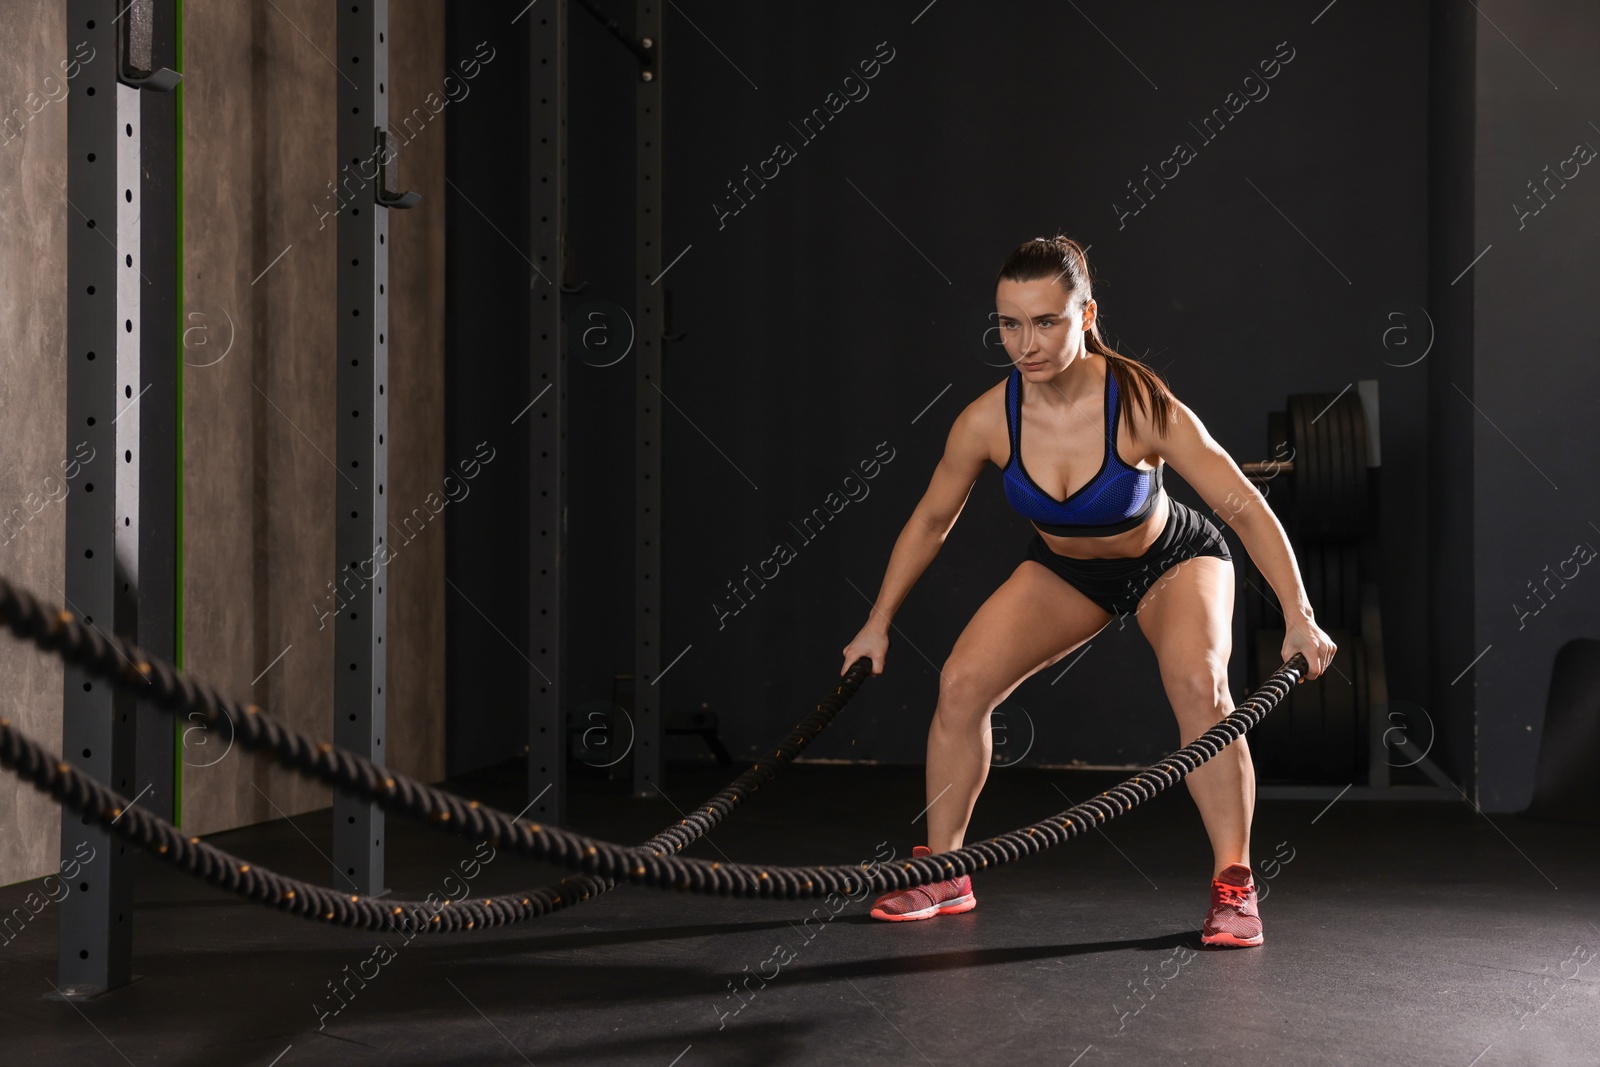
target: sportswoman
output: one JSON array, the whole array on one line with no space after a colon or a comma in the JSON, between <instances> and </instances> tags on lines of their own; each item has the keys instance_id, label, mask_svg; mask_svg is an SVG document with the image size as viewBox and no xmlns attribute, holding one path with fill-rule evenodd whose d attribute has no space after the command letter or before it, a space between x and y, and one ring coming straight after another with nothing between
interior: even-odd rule
<instances>
[{"instance_id":1,"label":"sportswoman","mask_svg":"<svg viewBox=\"0 0 1600 1067\"><path fill-rule=\"evenodd\" d=\"M1077 243L1061 235L1030 240L1013 251L998 273L995 296L1002 339L1014 368L957 416L928 488L897 539L868 622L844 650L844 670L863 655L882 673L891 618L945 541L986 461L1002 468L1005 497L1036 529L1022 563L974 614L944 663L928 741L926 783L928 841L913 856L960 848L991 760L990 714L1023 680L1069 656L1117 616L1132 613L1153 649L1185 745L1234 709L1227 681L1234 585L1231 555L1216 524L1162 491L1163 469L1169 464L1234 531L1277 595L1287 617L1282 659L1304 653L1312 680L1324 671L1337 649L1315 621L1285 532L1264 499L1196 417L1149 367L1113 351L1101 337L1086 258ZM1201 940L1211 945L1256 946L1264 940L1248 854L1255 784L1248 746L1243 736L1186 778L1214 852L1210 907ZM969 875L879 897L870 915L891 922L970 911L976 903Z\"/></svg>"}]
</instances>

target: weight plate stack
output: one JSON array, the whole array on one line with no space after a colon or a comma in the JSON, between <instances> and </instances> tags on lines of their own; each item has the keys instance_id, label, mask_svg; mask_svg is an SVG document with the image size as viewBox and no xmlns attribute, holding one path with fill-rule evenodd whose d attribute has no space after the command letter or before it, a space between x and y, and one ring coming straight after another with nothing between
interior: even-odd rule
<instances>
[{"instance_id":1,"label":"weight plate stack","mask_svg":"<svg viewBox=\"0 0 1600 1067\"><path fill-rule=\"evenodd\" d=\"M1291 737L1291 726L1302 685L1296 685L1281 699L1277 708L1249 732L1248 740L1258 781L1297 781L1302 779L1304 768L1296 766L1296 750ZM1285 631L1265 628L1255 632L1254 661L1251 666L1251 685L1256 688L1281 662L1280 654Z\"/></svg>"},{"instance_id":2,"label":"weight plate stack","mask_svg":"<svg viewBox=\"0 0 1600 1067\"><path fill-rule=\"evenodd\" d=\"M1305 544L1321 544L1358 537L1364 532L1367 520L1367 444L1365 418L1359 397L1352 390L1341 394L1303 394L1289 396L1286 422L1294 465L1293 533Z\"/></svg>"},{"instance_id":3,"label":"weight plate stack","mask_svg":"<svg viewBox=\"0 0 1600 1067\"><path fill-rule=\"evenodd\" d=\"M1318 775L1326 782L1353 781L1362 764L1363 739L1358 729L1358 707L1364 703L1361 693L1365 680L1358 653L1361 642L1359 635L1341 627L1323 627L1338 648L1330 667L1315 680L1303 684L1321 689L1320 745L1317 750Z\"/></svg>"},{"instance_id":4,"label":"weight plate stack","mask_svg":"<svg viewBox=\"0 0 1600 1067\"><path fill-rule=\"evenodd\" d=\"M1353 630L1359 630L1359 546L1350 541L1305 549L1302 571L1317 621L1324 628L1343 627ZM1318 586L1314 591L1309 573L1314 570L1318 575Z\"/></svg>"},{"instance_id":5,"label":"weight plate stack","mask_svg":"<svg viewBox=\"0 0 1600 1067\"><path fill-rule=\"evenodd\" d=\"M1359 542L1350 542L1341 546L1341 594L1344 606L1342 624L1353 630L1359 631L1361 627L1361 575L1360 571L1361 549Z\"/></svg>"},{"instance_id":6,"label":"weight plate stack","mask_svg":"<svg viewBox=\"0 0 1600 1067\"><path fill-rule=\"evenodd\" d=\"M1322 618L1328 599L1326 588L1323 551L1317 547L1297 551L1302 581L1313 611L1319 619L1319 623L1325 627L1332 621L1320 622Z\"/></svg>"},{"instance_id":7,"label":"weight plate stack","mask_svg":"<svg viewBox=\"0 0 1600 1067\"><path fill-rule=\"evenodd\" d=\"M1365 647L1360 635L1345 628L1323 627L1338 648L1332 666L1319 678L1296 685L1272 714L1250 732L1250 747L1259 780L1343 785L1365 777L1369 702ZM1256 632L1253 672L1257 684L1280 665L1284 630L1263 630Z\"/></svg>"},{"instance_id":8,"label":"weight plate stack","mask_svg":"<svg viewBox=\"0 0 1600 1067\"><path fill-rule=\"evenodd\" d=\"M1291 461L1293 472L1271 486L1269 498L1290 536L1305 591L1319 625L1339 647L1333 665L1315 681L1296 685L1277 711L1252 732L1250 746L1262 779L1344 785L1365 774L1368 752L1369 705L1366 650L1361 635L1361 551L1370 521L1367 424L1359 394L1352 388L1339 393L1290 395L1285 412L1268 412L1268 456ZM1275 594L1248 563L1242 571L1253 580L1246 622L1254 627L1249 672L1258 684L1280 664L1284 632Z\"/></svg>"}]
</instances>

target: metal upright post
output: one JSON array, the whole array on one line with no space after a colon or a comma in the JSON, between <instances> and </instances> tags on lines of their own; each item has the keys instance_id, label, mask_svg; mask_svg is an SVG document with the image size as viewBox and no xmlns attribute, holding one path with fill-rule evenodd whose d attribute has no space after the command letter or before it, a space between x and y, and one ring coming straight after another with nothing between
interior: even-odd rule
<instances>
[{"instance_id":1,"label":"metal upright post","mask_svg":"<svg viewBox=\"0 0 1600 1067\"><path fill-rule=\"evenodd\" d=\"M529 440L529 558L528 619L530 639L528 734L529 817L560 826L566 818L566 733L564 692L565 598L566 475L564 354L562 312L566 230L566 102L567 4L563 0L529 12L531 246L538 262L532 284L530 381L534 403L527 413Z\"/></svg>"},{"instance_id":2,"label":"metal upright post","mask_svg":"<svg viewBox=\"0 0 1600 1067\"><path fill-rule=\"evenodd\" d=\"M387 62L388 0L337 4L337 95L338 223L337 339L336 546L337 602L342 605L335 629L334 742L381 764L386 763L386 669L387 457L387 356L389 255L387 207L412 207L420 197L399 191L394 144L388 132ZM342 794L334 794L333 885L338 889L375 896L384 894L384 816L376 806Z\"/></svg>"},{"instance_id":3,"label":"metal upright post","mask_svg":"<svg viewBox=\"0 0 1600 1067\"><path fill-rule=\"evenodd\" d=\"M662 143L662 5L656 0L636 0L635 32L641 52L640 79L636 88L635 135L636 139L635 288L637 355L635 382L635 707L634 794L643 796L659 793L662 761L661 690L656 686L661 660L661 378L665 291L657 282L661 271L663 234L661 173Z\"/></svg>"},{"instance_id":4,"label":"metal upright post","mask_svg":"<svg viewBox=\"0 0 1600 1067\"><path fill-rule=\"evenodd\" d=\"M141 549L156 519L141 508L140 478L146 444L142 412L173 403L172 388L149 398L155 362L175 360L175 350L146 351L142 307L146 287L172 287L172 276L147 277L139 239L143 204L141 88L171 89L179 76L153 62L154 0L68 0L69 67L76 63L75 90L68 97L67 434L63 473L72 489L65 500L65 599L69 610L100 630L138 640ZM60 834L62 860L75 864L68 895L61 900L57 995L73 999L93 996L131 981L132 889L124 846L85 818L63 817ZM135 700L69 666L64 672L62 745L65 758L136 803L141 792L135 776ZM158 377L171 383L169 367Z\"/></svg>"}]
</instances>

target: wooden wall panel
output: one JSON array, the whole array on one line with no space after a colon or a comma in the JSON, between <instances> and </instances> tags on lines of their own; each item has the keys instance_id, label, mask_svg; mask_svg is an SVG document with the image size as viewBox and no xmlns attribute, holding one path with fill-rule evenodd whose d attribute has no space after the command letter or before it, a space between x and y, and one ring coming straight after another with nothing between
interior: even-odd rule
<instances>
[{"instance_id":1,"label":"wooden wall panel","mask_svg":"<svg viewBox=\"0 0 1600 1067\"><path fill-rule=\"evenodd\" d=\"M187 668L321 736L331 733L332 628L322 624L333 572L334 408L334 128L333 7L317 0L188 0L185 21L184 657ZM8 462L0 466L0 571L47 596L62 582L64 445L66 90L58 63L70 53L61 8L12 0L0 6L0 123L0 233L0 424L6 432ZM390 478L396 512L424 505L429 493L445 494L443 453L444 107L400 133L405 184L424 193L422 205L393 219ZM443 775L443 514L399 550L390 566L390 741L395 768L431 780ZM185 828L201 834L324 806L328 791L228 747L227 736L192 731L184 748ZM391 87L397 115L447 96L442 2L394 4L391 19ZM56 806L8 776L0 776L0 824L29 830L0 838L0 884L42 875L55 865ZM54 660L0 641L0 670L9 683L2 713L48 743L59 745L61 672Z\"/></svg>"},{"instance_id":2,"label":"wooden wall panel","mask_svg":"<svg viewBox=\"0 0 1600 1067\"><path fill-rule=\"evenodd\" d=\"M370 188L340 206L335 141L334 6L317 0L189 0L185 23L185 307L212 332L210 353L189 353L185 377L185 666L319 736L331 736L335 478L335 229L337 211L370 208ZM442 423L442 130L403 154L407 182L426 197L411 219L397 212L392 251L390 462L393 499L406 502L440 484ZM443 640L437 628L443 587L442 528L401 552L391 566L389 728L393 766L426 779L442 774ZM237 751L207 767L228 740L195 733L185 753L184 828L203 833L325 806L328 790ZM394 96L443 79L442 12L439 3L392 5ZM215 360L228 331L234 346L220 362Z\"/></svg>"},{"instance_id":3,"label":"wooden wall panel","mask_svg":"<svg viewBox=\"0 0 1600 1067\"><path fill-rule=\"evenodd\" d=\"M64 495L81 487L81 478L65 481L61 464L65 459L66 229L66 93L71 88L58 64L68 57L64 6L9 0L0 7L0 188L6 191L0 202L0 366L0 428L5 440L5 462L0 464L0 574L59 604L64 575ZM47 874L56 864L59 817L55 804L8 773L0 775L0 853L0 885ZM0 638L0 676L6 682L0 712L31 736L56 749L60 746L62 673L59 662L7 638Z\"/></svg>"}]
</instances>

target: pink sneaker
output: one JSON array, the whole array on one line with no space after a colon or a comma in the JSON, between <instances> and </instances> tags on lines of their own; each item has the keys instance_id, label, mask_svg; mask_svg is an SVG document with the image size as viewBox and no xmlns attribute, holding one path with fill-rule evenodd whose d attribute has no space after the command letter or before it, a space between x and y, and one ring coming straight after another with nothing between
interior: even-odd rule
<instances>
[{"instance_id":1,"label":"pink sneaker","mask_svg":"<svg viewBox=\"0 0 1600 1067\"><path fill-rule=\"evenodd\" d=\"M1211 906L1202 928L1201 940L1203 944L1239 947L1257 946L1263 943L1262 925L1258 910L1256 891L1250 867L1240 864L1232 864L1219 873L1211 882Z\"/></svg>"},{"instance_id":2,"label":"pink sneaker","mask_svg":"<svg viewBox=\"0 0 1600 1067\"><path fill-rule=\"evenodd\" d=\"M976 903L969 875L879 896L869 914L874 918L887 921L904 921L925 919L944 914L962 913L975 909ZM933 854L927 846L919 845L913 848L912 857L927 856Z\"/></svg>"}]
</instances>

